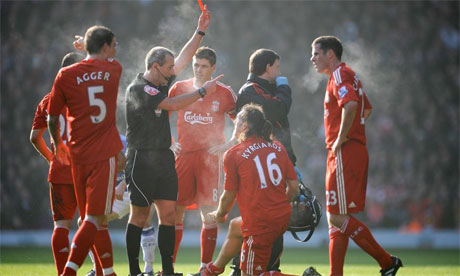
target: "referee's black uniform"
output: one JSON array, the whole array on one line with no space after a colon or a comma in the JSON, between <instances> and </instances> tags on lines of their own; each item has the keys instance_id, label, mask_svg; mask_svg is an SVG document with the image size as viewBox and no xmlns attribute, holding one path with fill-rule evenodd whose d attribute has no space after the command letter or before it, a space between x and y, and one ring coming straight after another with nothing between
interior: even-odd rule
<instances>
[{"instance_id":1,"label":"referee's black uniform","mask_svg":"<svg viewBox=\"0 0 460 276\"><path fill-rule=\"evenodd\" d=\"M145 79L142 74L138 74L135 80L129 85L126 95L127 139L128 147L126 173L126 180L130 194L131 204L141 207L149 206L156 199L173 200L177 200L177 175L175 169L175 160L173 152L170 150L171 142L171 135L168 111L156 108L168 95L168 91L169 85L157 87Z\"/></svg>"},{"instance_id":2,"label":"referee's black uniform","mask_svg":"<svg viewBox=\"0 0 460 276\"><path fill-rule=\"evenodd\" d=\"M169 149L171 145L171 136L168 111L158 109L158 105L168 96L168 90L172 80L167 85L158 87L145 79L141 73L134 80L127 89L126 96L127 138L128 147L127 154L127 162L125 173L131 204L140 207L150 206L154 200L177 200L178 181L175 169L175 158L173 152ZM174 226L160 225L158 231L158 246L161 256L164 275L173 275L172 258L174 249L175 235ZM139 253L142 228L128 222L126 233L126 244L131 275L140 274L139 265Z\"/></svg>"}]
</instances>

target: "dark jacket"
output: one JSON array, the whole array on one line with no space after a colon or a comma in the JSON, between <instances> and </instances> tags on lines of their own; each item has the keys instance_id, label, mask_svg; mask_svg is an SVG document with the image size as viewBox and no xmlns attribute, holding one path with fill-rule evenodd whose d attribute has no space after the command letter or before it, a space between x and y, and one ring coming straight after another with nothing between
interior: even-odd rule
<instances>
[{"instance_id":1,"label":"dark jacket","mask_svg":"<svg viewBox=\"0 0 460 276\"><path fill-rule=\"evenodd\" d=\"M270 83L266 80L259 77L251 73L249 74L247 82L243 85L239 91L236 106L236 111L239 112L245 104L252 103L261 105L267 118L272 124L274 128L274 137L282 143L286 149L293 164L295 165L296 161L296 157L292 149L288 115L292 103L291 90L288 85L282 85L278 87L274 84Z\"/></svg>"}]
</instances>

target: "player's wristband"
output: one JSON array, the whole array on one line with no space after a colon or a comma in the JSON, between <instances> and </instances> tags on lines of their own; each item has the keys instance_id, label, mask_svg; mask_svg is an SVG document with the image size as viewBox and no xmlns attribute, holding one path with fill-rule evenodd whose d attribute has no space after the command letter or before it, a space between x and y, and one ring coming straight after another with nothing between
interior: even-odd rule
<instances>
[{"instance_id":1,"label":"player's wristband","mask_svg":"<svg viewBox=\"0 0 460 276\"><path fill-rule=\"evenodd\" d=\"M202 98L206 96L207 92L205 88L203 87L202 87L198 89L198 92Z\"/></svg>"},{"instance_id":2,"label":"player's wristband","mask_svg":"<svg viewBox=\"0 0 460 276\"><path fill-rule=\"evenodd\" d=\"M197 30L196 32L198 35L205 36L205 32L201 31L202 30Z\"/></svg>"}]
</instances>

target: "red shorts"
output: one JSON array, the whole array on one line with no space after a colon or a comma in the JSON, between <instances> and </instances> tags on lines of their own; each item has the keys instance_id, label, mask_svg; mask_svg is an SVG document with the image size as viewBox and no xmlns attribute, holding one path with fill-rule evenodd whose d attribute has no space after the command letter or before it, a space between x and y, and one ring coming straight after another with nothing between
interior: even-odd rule
<instances>
[{"instance_id":1,"label":"red shorts","mask_svg":"<svg viewBox=\"0 0 460 276\"><path fill-rule=\"evenodd\" d=\"M53 221L66 220L72 220L75 214L77 207L77 202L74 190L74 185L70 184L64 184L50 183L50 199Z\"/></svg>"},{"instance_id":2,"label":"red shorts","mask_svg":"<svg viewBox=\"0 0 460 276\"><path fill-rule=\"evenodd\" d=\"M89 164L78 164L72 163L72 171L78 205L81 217L83 218L85 214L96 215L107 215L111 213L115 192L114 194L117 173L116 172L117 164L116 157L111 157L111 158L103 161Z\"/></svg>"},{"instance_id":3,"label":"red shorts","mask_svg":"<svg viewBox=\"0 0 460 276\"><path fill-rule=\"evenodd\" d=\"M223 169L222 160L218 155L210 154L205 150L183 153L178 155L175 165L178 177L178 194L177 205L190 205L195 203L199 206L204 205L213 206L217 206L220 194L220 189L223 185Z\"/></svg>"},{"instance_id":4,"label":"red shorts","mask_svg":"<svg viewBox=\"0 0 460 276\"><path fill-rule=\"evenodd\" d=\"M270 258L273 244L276 239L286 231L287 225L283 231L277 231L269 232L258 235L252 235L244 238L241 250L240 261L240 267L243 272L250 275L259 275L262 273L267 271L267 268Z\"/></svg>"},{"instance_id":5,"label":"red shorts","mask_svg":"<svg viewBox=\"0 0 460 276\"><path fill-rule=\"evenodd\" d=\"M343 144L335 157L330 150L328 153L326 179L326 199L327 211L332 214L345 214L361 212L364 209L367 183L368 167L369 158L366 146L357 142L351 140Z\"/></svg>"}]
</instances>

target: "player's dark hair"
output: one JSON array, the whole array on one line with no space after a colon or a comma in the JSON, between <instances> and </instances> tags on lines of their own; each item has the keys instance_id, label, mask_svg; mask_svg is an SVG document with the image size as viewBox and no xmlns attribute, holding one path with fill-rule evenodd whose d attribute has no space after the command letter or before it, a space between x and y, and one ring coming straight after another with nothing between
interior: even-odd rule
<instances>
[{"instance_id":1,"label":"player's dark hair","mask_svg":"<svg viewBox=\"0 0 460 276\"><path fill-rule=\"evenodd\" d=\"M155 62L159 64L161 67L165 62L167 54L168 55L172 55L170 56L174 57L174 55L172 51L164 47L159 46L153 48L148 52L146 56L145 61L146 70L148 70L152 67Z\"/></svg>"},{"instance_id":2,"label":"player's dark hair","mask_svg":"<svg viewBox=\"0 0 460 276\"><path fill-rule=\"evenodd\" d=\"M112 42L115 35L109 28L102 26L97 25L90 27L87 31L85 35L84 42L86 51L90 54L98 54L106 43L109 47Z\"/></svg>"},{"instance_id":3,"label":"player's dark hair","mask_svg":"<svg viewBox=\"0 0 460 276\"><path fill-rule=\"evenodd\" d=\"M252 136L257 136L262 138L267 141L272 142L273 138L273 127L270 121L267 120L261 106L256 104L245 104L240 112L242 112L240 119L247 124L247 129L242 135L242 139L243 141Z\"/></svg>"},{"instance_id":4,"label":"player's dark hair","mask_svg":"<svg viewBox=\"0 0 460 276\"><path fill-rule=\"evenodd\" d=\"M259 76L265 73L267 65L268 65L272 66L275 62L275 61L280 59L280 57L275 51L268 49L258 49L250 56L249 63L249 72L254 74L257 76Z\"/></svg>"},{"instance_id":5,"label":"player's dark hair","mask_svg":"<svg viewBox=\"0 0 460 276\"><path fill-rule=\"evenodd\" d=\"M61 62L61 67L65 67L71 65L80 61L85 57L81 54L76 52L71 52L67 54L63 57L63 58Z\"/></svg>"},{"instance_id":6,"label":"player's dark hair","mask_svg":"<svg viewBox=\"0 0 460 276\"><path fill-rule=\"evenodd\" d=\"M313 48L316 44L320 44L320 49L325 53L330 49L331 49L339 60L341 60L342 55L343 51L343 47L341 42L337 37L333 36L320 36L313 41L312 46Z\"/></svg>"},{"instance_id":7,"label":"player's dark hair","mask_svg":"<svg viewBox=\"0 0 460 276\"><path fill-rule=\"evenodd\" d=\"M215 65L216 63L216 52L212 49L208 47L203 46L198 49L197 50L194 56L196 58L202 59L206 59L210 62L211 66Z\"/></svg>"}]
</instances>

